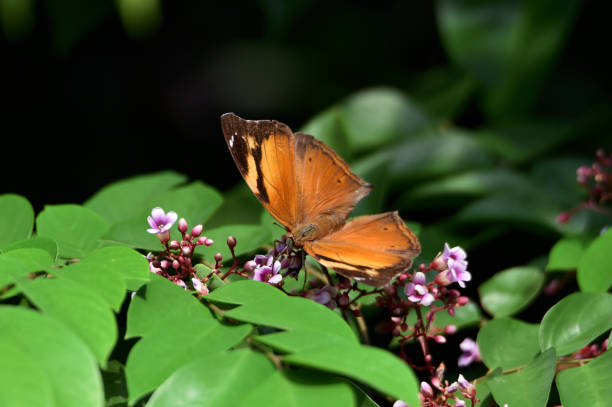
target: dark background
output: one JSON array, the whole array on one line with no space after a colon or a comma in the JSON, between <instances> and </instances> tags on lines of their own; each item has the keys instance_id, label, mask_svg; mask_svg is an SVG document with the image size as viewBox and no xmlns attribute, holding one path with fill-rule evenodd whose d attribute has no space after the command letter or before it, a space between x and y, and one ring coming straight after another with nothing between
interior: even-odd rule
<instances>
[{"instance_id":1,"label":"dark background","mask_svg":"<svg viewBox=\"0 0 612 407\"><path fill-rule=\"evenodd\" d=\"M418 91L421 78L450 63L439 35L435 3L427 1L351 1L243 2L163 1L156 18L147 18L147 10L131 26L122 21L114 2L65 0L25 1L25 16L13 23L5 6L2 16L0 79L3 191L24 194L39 211L44 204L82 202L105 184L131 175L171 168L224 190L240 180L220 132L219 115L230 110L250 119L275 118L297 129L315 114L357 90L374 85L388 85L409 93ZM585 1L578 11L551 69L539 85L543 93L533 111L569 115L611 102L612 89L610 76L608 19L603 2ZM477 128L486 120L478 103L473 100L461 109L454 122L466 128ZM609 134L600 131L585 143L577 141L561 146L561 151L593 153L596 137L609 138ZM567 91L569 82L570 96L560 103L556 92L561 84Z\"/></svg>"}]
</instances>

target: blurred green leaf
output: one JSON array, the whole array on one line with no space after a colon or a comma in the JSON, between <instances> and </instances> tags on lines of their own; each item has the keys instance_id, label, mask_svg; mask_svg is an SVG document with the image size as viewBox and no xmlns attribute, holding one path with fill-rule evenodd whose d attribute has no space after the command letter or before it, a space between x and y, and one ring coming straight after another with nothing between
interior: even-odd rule
<instances>
[{"instance_id":1,"label":"blurred green leaf","mask_svg":"<svg viewBox=\"0 0 612 407\"><path fill-rule=\"evenodd\" d=\"M367 159L389 160L389 172L394 181L398 184L403 181L418 179L429 179L439 176L477 168L487 167L491 162L491 157L488 151L467 131L451 128L452 129L433 130L423 133L420 137L399 143L377 154L372 155Z\"/></svg>"},{"instance_id":2,"label":"blurred green leaf","mask_svg":"<svg viewBox=\"0 0 612 407\"><path fill-rule=\"evenodd\" d=\"M600 335L612 328L612 320L609 313L612 308L612 294L604 293L573 293L559 301L544 315L540 327L539 339L541 351L545 351L550 348L554 348L559 356L564 356L578 350L589 343Z\"/></svg>"},{"instance_id":3,"label":"blurred green leaf","mask_svg":"<svg viewBox=\"0 0 612 407\"><path fill-rule=\"evenodd\" d=\"M24 277L31 273L31 268L25 263L20 259L6 254L2 254L0 257L0 287L6 286L6 285L14 283L15 277Z\"/></svg>"},{"instance_id":4,"label":"blurred green leaf","mask_svg":"<svg viewBox=\"0 0 612 407\"><path fill-rule=\"evenodd\" d=\"M493 277L481 284L478 288L483 308L492 315L500 317L513 315L523 309L533 301L539 293L544 283L544 274L538 269L534 267L515 267L495 274Z\"/></svg>"},{"instance_id":5,"label":"blurred green leaf","mask_svg":"<svg viewBox=\"0 0 612 407\"><path fill-rule=\"evenodd\" d=\"M44 209L36 218L36 226L38 235L52 238L57 242L59 256L66 258L79 258L84 256L99 246L101 238L106 234L109 229L109 225L102 217L92 210L88 208L76 205L67 204L65 205L47 205Z\"/></svg>"},{"instance_id":6,"label":"blurred green leaf","mask_svg":"<svg viewBox=\"0 0 612 407\"><path fill-rule=\"evenodd\" d=\"M123 25L128 34L134 38L140 38L145 37L153 33L161 25L162 16L160 0L116 0L117 7Z\"/></svg>"},{"instance_id":7,"label":"blurred green leaf","mask_svg":"<svg viewBox=\"0 0 612 407\"><path fill-rule=\"evenodd\" d=\"M261 217L262 211L265 211L262 204L256 198L245 182L240 181L236 186L224 193L222 204L209 219L205 224L205 229L215 228L229 224L255 224L259 223Z\"/></svg>"},{"instance_id":8,"label":"blurred green leaf","mask_svg":"<svg viewBox=\"0 0 612 407\"><path fill-rule=\"evenodd\" d=\"M586 249L583 255L578 261L577 278L578 284L581 290L589 292L602 291L607 291L612 284L612 229L610 229L596 238Z\"/></svg>"},{"instance_id":9,"label":"blurred green leaf","mask_svg":"<svg viewBox=\"0 0 612 407\"><path fill-rule=\"evenodd\" d=\"M448 325L455 325L459 329L460 329L476 325L482 321L482 317L480 309L476 303L470 300L466 305L460 307L456 307L454 316L449 315L447 311L439 312L437 313L433 325L442 329Z\"/></svg>"},{"instance_id":10,"label":"blurred green leaf","mask_svg":"<svg viewBox=\"0 0 612 407\"><path fill-rule=\"evenodd\" d=\"M404 193L398 201L403 202L430 200L435 201L455 195L479 197L497 192L501 190L512 191L520 191L531 190L532 184L523 176L518 172L506 169L495 169L473 171L457 174L453 174L444 178L421 184Z\"/></svg>"},{"instance_id":11,"label":"blurred green leaf","mask_svg":"<svg viewBox=\"0 0 612 407\"><path fill-rule=\"evenodd\" d=\"M27 268L28 272L45 271L52 272L56 270L53 267L53 259L46 250L35 248L23 248L9 251L1 255L0 258L7 259L13 259L21 263Z\"/></svg>"},{"instance_id":12,"label":"blurred green leaf","mask_svg":"<svg viewBox=\"0 0 612 407\"><path fill-rule=\"evenodd\" d=\"M167 211L174 211L178 214L179 218L185 218L191 227L200 224L204 224L215 211L222 205L223 199L220 193L213 188L199 181L196 181L189 184L163 192L158 193L147 202L148 206L144 209L146 214L143 218L143 225L146 225L146 218L150 213L151 209L158 206Z\"/></svg>"},{"instance_id":13,"label":"blurred green leaf","mask_svg":"<svg viewBox=\"0 0 612 407\"><path fill-rule=\"evenodd\" d=\"M78 0L50 0L45 2L45 6L49 17L51 27L52 39L52 43L55 51L61 54L67 54L73 46L78 43L81 38L91 31L106 18L111 15L114 8L114 3L104 0L92 0L87 2L83 2Z\"/></svg>"},{"instance_id":14,"label":"blurred green leaf","mask_svg":"<svg viewBox=\"0 0 612 407\"><path fill-rule=\"evenodd\" d=\"M487 381L487 384L496 402L500 405L508 404L510 406L533 407L546 407L553 378L555 373L556 361L554 350L550 349L539 356L523 369L518 372L497 376Z\"/></svg>"},{"instance_id":15,"label":"blurred green leaf","mask_svg":"<svg viewBox=\"0 0 612 407\"><path fill-rule=\"evenodd\" d=\"M111 183L100 190L89 199L85 204L85 206L95 211L112 224L132 219L153 208L150 204L157 196L186 181L186 176L172 171L165 171L151 174L141 175ZM142 221L146 227L146 216ZM170 208L163 208L166 210L173 210Z\"/></svg>"},{"instance_id":16,"label":"blurred green leaf","mask_svg":"<svg viewBox=\"0 0 612 407\"><path fill-rule=\"evenodd\" d=\"M571 270L576 270L584 253L588 241L589 240L583 237L566 237L559 240L551 249L546 267L546 271Z\"/></svg>"},{"instance_id":17,"label":"blurred green leaf","mask_svg":"<svg viewBox=\"0 0 612 407\"><path fill-rule=\"evenodd\" d=\"M610 391L609 384L612 380L612 352L608 350L585 365L563 370L557 376L556 381L561 402L564 407L579 407L583 406L598 407L604 407L610 405Z\"/></svg>"},{"instance_id":18,"label":"blurred green leaf","mask_svg":"<svg viewBox=\"0 0 612 407\"><path fill-rule=\"evenodd\" d=\"M45 313L69 327L91 350L100 364L104 367L117 338L117 325L113 314L103 298L90 288L67 279L59 278L29 280L24 277L14 278L18 286L28 299Z\"/></svg>"},{"instance_id":19,"label":"blurred green leaf","mask_svg":"<svg viewBox=\"0 0 612 407\"><path fill-rule=\"evenodd\" d=\"M444 0L437 3L438 24L444 46L453 61L476 77L484 87L483 101L484 109L489 116L497 120L505 120L524 115L528 112L537 98L542 81L560 50L564 39L571 26L577 13L580 2L576 0L564 0L560 3L549 0L526 2L518 0L506 0L495 2L479 0L464 0L458 1Z\"/></svg>"},{"instance_id":20,"label":"blurred green leaf","mask_svg":"<svg viewBox=\"0 0 612 407\"><path fill-rule=\"evenodd\" d=\"M48 237L34 236L33 237L13 243L3 249L5 253L14 250L28 248L38 248L47 251L52 258L54 263L56 261L58 253L58 246L56 242L52 239Z\"/></svg>"},{"instance_id":21,"label":"blurred green leaf","mask_svg":"<svg viewBox=\"0 0 612 407\"><path fill-rule=\"evenodd\" d=\"M51 406L80 407L84 406L99 407L104 405L102 382L96 361L91 352L80 339L63 324L45 315L20 307L0 306L0 357L3 366L0 370L0 398L4 406Z\"/></svg>"},{"instance_id":22,"label":"blurred green leaf","mask_svg":"<svg viewBox=\"0 0 612 407\"><path fill-rule=\"evenodd\" d=\"M356 93L349 97L342 106L342 122L348 143L352 151L359 152L371 150L387 144L392 141L416 134L431 125L430 120L420 108L411 100L399 91L389 88L371 88Z\"/></svg>"},{"instance_id":23,"label":"blurred green leaf","mask_svg":"<svg viewBox=\"0 0 612 407\"><path fill-rule=\"evenodd\" d=\"M489 369L501 368L505 370L519 367L528 364L540 351L538 338L539 326L536 324L529 324L522 321L505 317L500 318L495 318L484 325L479 331L477 341L483 361Z\"/></svg>"},{"instance_id":24,"label":"blurred green leaf","mask_svg":"<svg viewBox=\"0 0 612 407\"><path fill-rule=\"evenodd\" d=\"M0 235L0 249L4 249L7 246L15 242L28 238L32 232L34 220L34 212L32 207L28 200L19 195L11 194L0 195L0 229L2 232Z\"/></svg>"},{"instance_id":25,"label":"blurred green leaf","mask_svg":"<svg viewBox=\"0 0 612 407\"><path fill-rule=\"evenodd\" d=\"M128 313L128 320L126 338L138 336L142 337L131 350L126 365L126 375L130 404L159 386L179 368L193 360L194 356L206 354L210 359L217 353L227 350L243 340L251 329L250 325L225 324L218 321L209 310L194 297L178 286L158 276L153 276L152 281L141 288L131 301ZM175 347L180 344L180 353Z\"/></svg>"},{"instance_id":26,"label":"blurred green leaf","mask_svg":"<svg viewBox=\"0 0 612 407\"><path fill-rule=\"evenodd\" d=\"M351 153L342 122L342 111L339 106L335 105L312 117L300 130L301 132L312 135L323 142L330 147L346 160L351 159Z\"/></svg>"},{"instance_id":27,"label":"blurred green leaf","mask_svg":"<svg viewBox=\"0 0 612 407\"><path fill-rule=\"evenodd\" d=\"M16 41L25 37L31 30L34 24L35 16L34 0L0 0L0 26L6 38L12 41Z\"/></svg>"},{"instance_id":28,"label":"blurred green leaf","mask_svg":"<svg viewBox=\"0 0 612 407\"><path fill-rule=\"evenodd\" d=\"M140 219L134 219L113 224L103 238L101 242L102 245L124 245L129 247L151 251L159 251L163 250L163 246L156 234L147 233L148 224L145 218Z\"/></svg>"},{"instance_id":29,"label":"blurred green leaf","mask_svg":"<svg viewBox=\"0 0 612 407\"><path fill-rule=\"evenodd\" d=\"M263 354L247 349L212 354L208 352L194 353L190 362L185 364L166 379L155 392L146 406L157 407L185 405L190 405L202 407L217 406L260 405L245 403L246 395L268 380L275 373L274 364ZM274 392L267 397L273 397Z\"/></svg>"}]
</instances>

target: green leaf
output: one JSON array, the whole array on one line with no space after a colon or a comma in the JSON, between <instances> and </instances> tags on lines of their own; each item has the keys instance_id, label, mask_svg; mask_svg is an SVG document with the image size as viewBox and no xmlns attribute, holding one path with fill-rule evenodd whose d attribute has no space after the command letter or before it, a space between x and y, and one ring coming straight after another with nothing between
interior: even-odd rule
<instances>
[{"instance_id":1,"label":"green leaf","mask_svg":"<svg viewBox=\"0 0 612 407\"><path fill-rule=\"evenodd\" d=\"M510 406L533 407L545 407L548 400L550 389L555 371L556 363L556 359L554 350L550 349L539 356L523 369L518 372L494 377L486 382L497 404L501 406L507 404Z\"/></svg>"},{"instance_id":2,"label":"green leaf","mask_svg":"<svg viewBox=\"0 0 612 407\"><path fill-rule=\"evenodd\" d=\"M202 354L212 357L217 353L229 349L244 339L252 328L249 324L239 325L221 323L194 297L178 286L160 277L154 276L151 282L140 289L130 304L126 337L143 336L130 351L126 365L126 374L130 403L134 402L147 393L157 388L180 367L189 362L196 356ZM180 352L177 351L177 344L180 344Z\"/></svg>"},{"instance_id":3,"label":"green leaf","mask_svg":"<svg viewBox=\"0 0 612 407\"><path fill-rule=\"evenodd\" d=\"M150 211L153 207L148 208L147 205L158 195L186 181L186 176L171 171L162 172L138 176L115 182L106 186L100 190L85 203L85 206L95 211L99 214L111 224L129 220L142 214L143 208ZM143 230L146 229L146 217L142 220L143 226Z\"/></svg>"},{"instance_id":4,"label":"green leaf","mask_svg":"<svg viewBox=\"0 0 612 407\"><path fill-rule=\"evenodd\" d=\"M330 147L346 160L350 159L351 153L342 122L342 109L338 106L333 106L316 115L307 122L300 130L301 132L312 135Z\"/></svg>"},{"instance_id":5,"label":"green leaf","mask_svg":"<svg viewBox=\"0 0 612 407\"><path fill-rule=\"evenodd\" d=\"M534 267L515 267L496 274L491 278L482 284L478 288L483 308L492 315L499 317L512 315L523 309L535 299L541 290L544 280L544 274L538 269Z\"/></svg>"},{"instance_id":6,"label":"green leaf","mask_svg":"<svg viewBox=\"0 0 612 407\"><path fill-rule=\"evenodd\" d=\"M14 282L14 277L24 277L31 273L32 269L26 265L21 259L10 256L4 254L0 256L0 287L5 286Z\"/></svg>"},{"instance_id":7,"label":"green leaf","mask_svg":"<svg viewBox=\"0 0 612 407\"><path fill-rule=\"evenodd\" d=\"M17 249L30 248L38 248L47 251L52 258L54 263L56 261L58 252L58 247L57 243L52 239L47 237L35 236L31 237L31 238L19 241L12 244L4 248L5 253L6 252Z\"/></svg>"},{"instance_id":8,"label":"green leaf","mask_svg":"<svg viewBox=\"0 0 612 407\"><path fill-rule=\"evenodd\" d=\"M577 273L577 279L580 289L587 292L606 291L612 286L612 251L612 228L595 239L588 247L579 261Z\"/></svg>"},{"instance_id":9,"label":"green leaf","mask_svg":"<svg viewBox=\"0 0 612 407\"><path fill-rule=\"evenodd\" d=\"M287 406L306 407L315 405L321 407L356 406L356 396L350 384L339 378L319 372L308 370L277 370L262 380L244 399L243 405L252 406L285 407ZM359 406L363 407L369 406L365 403ZM376 407L376 404L368 404L372 407ZM363 399L369 398L364 394Z\"/></svg>"},{"instance_id":10,"label":"green leaf","mask_svg":"<svg viewBox=\"0 0 612 407\"><path fill-rule=\"evenodd\" d=\"M480 309L476 303L470 301L465 305L460 307L456 307L454 316L449 315L448 312L437 312L434 320L433 325L442 329L448 325L455 325L459 329L465 328L476 325L481 321L482 317Z\"/></svg>"},{"instance_id":11,"label":"green leaf","mask_svg":"<svg viewBox=\"0 0 612 407\"><path fill-rule=\"evenodd\" d=\"M565 0L560 3L551 1L542 1L525 3L517 0L507 0L495 2L479 1L457 1L445 0L437 3L437 16L443 43L451 59L458 65L469 72L484 85L484 101L485 111L494 118L508 118L524 115L537 99L539 87L551 64L558 54L567 33L572 24L580 3L575 0Z\"/></svg>"},{"instance_id":12,"label":"green leaf","mask_svg":"<svg viewBox=\"0 0 612 407\"><path fill-rule=\"evenodd\" d=\"M127 247L115 246L96 250L84 258L79 262L55 271L56 275L78 283L101 295L114 310L118 312L126 293L126 289L134 291L150 279L148 260L141 254Z\"/></svg>"},{"instance_id":13,"label":"green leaf","mask_svg":"<svg viewBox=\"0 0 612 407\"><path fill-rule=\"evenodd\" d=\"M535 356L540 352L538 337L539 327L537 324L530 324L511 318L504 317L500 318L495 318L484 325L479 331L477 341L483 361L490 370L499 367L506 370L522 366L532 361Z\"/></svg>"},{"instance_id":14,"label":"green leaf","mask_svg":"<svg viewBox=\"0 0 612 407\"><path fill-rule=\"evenodd\" d=\"M313 301L305 298L287 296L275 288L263 283L251 281L239 281L219 288L204 298L209 301L236 304L242 304L226 312L224 316L231 319L284 330L254 337L257 341L289 354L283 358L287 362L342 374L367 384L384 393L418 406L416 378L406 364L390 353L384 350L360 345L351 329L336 313Z\"/></svg>"},{"instance_id":15,"label":"green leaf","mask_svg":"<svg viewBox=\"0 0 612 407\"><path fill-rule=\"evenodd\" d=\"M0 258L10 258L18 261L25 265L29 272L44 271L54 271L53 266L53 260L47 251L37 248L24 248L22 249L18 249L12 250L0 255Z\"/></svg>"},{"instance_id":16,"label":"green leaf","mask_svg":"<svg viewBox=\"0 0 612 407\"><path fill-rule=\"evenodd\" d=\"M147 215L150 214L151 209L158 206L163 208L167 211L175 211L181 217L186 219L191 227L200 224L204 224L208 219L221 205L223 201L223 197L213 188L199 181L196 181L184 186L154 195L148 202ZM143 225L146 225L146 215L143 219Z\"/></svg>"},{"instance_id":17,"label":"green leaf","mask_svg":"<svg viewBox=\"0 0 612 407\"><path fill-rule=\"evenodd\" d=\"M32 207L28 200L20 195L10 194L0 195L0 229L2 232L0 235L0 250L13 243L28 238L32 232L34 220L34 212Z\"/></svg>"},{"instance_id":18,"label":"green leaf","mask_svg":"<svg viewBox=\"0 0 612 407\"><path fill-rule=\"evenodd\" d=\"M234 187L228 191L224 192L224 199L222 204L215 212L205 224L205 231L209 229L215 228L229 224L258 224L260 220L262 212L264 209L262 205L257 199L245 182L241 181Z\"/></svg>"},{"instance_id":19,"label":"green leaf","mask_svg":"<svg viewBox=\"0 0 612 407\"><path fill-rule=\"evenodd\" d=\"M83 342L62 324L49 317L27 309L18 307L0 306L0 357L3 366L0 370L0 403L4 406L49 406L80 407L85 406L100 407L104 405L102 382L95 358Z\"/></svg>"},{"instance_id":20,"label":"green leaf","mask_svg":"<svg viewBox=\"0 0 612 407\"><path fill-rule=\"evenodd\" d=\"M245 397L248 393L264 383L274 374L274 366L271 361L262 354L248 349L242 349L236 351L211 354L207 350L196 353L190 357L193 361L184 365L170 376L155 392L146 406L151 407L156 407L181 405L185 406L190 405L202 407L228 405L259 405L244 402ZM274 395L268 394L272 399Z\"/></svg>"},{"instance_id":21,"label":"green leaf","mask_svg":"<svg viewBox=\"0 0 612 407\"><path fill-rule=\"evenodd\" d=\"M609 385L612 380L612 351L607 351L597 357L586 365L563 370L557 375L556 382L562 404L565 407L579 407L583 406L596 407L605 407L610 405L610 387Z\"/></svg>"},{"instance_id":22,"label":"green leaf","mask_svg":"<svg viewBox=\"0 0 612 407\"><path fill-rule=\"evenodd\" d=\"M117 327L115 318L105 300L92 290L85 286L73 282L67 279L58 278L29 280L24 278L16 278L17 285L28 298L33 303L46 314L63 323L87 344L100 364L104 366L109 355L112 350L117 338Z\"/></svg>"},{"instance_id":23,"label":"green leaf","mask_svg":"<svg viewBox=\"0 0 612 407\"><path fill-rule=\"evenodd\" d=\"M434 177L487 166L491 163L491 155L468 131L452 128L439 130L429 130L420 137L403 142L389 148L377 154L371 155L368 159L389 160L389 173L395 181L404 181L418 179L430 179Z\"/></svg>"},{"instance_id":24,"label":"green leaf","mask_svg":"<svg viewBox=\"0 0 612 407\"><path fill-rule=\"evenodd\" d=\"M340 344L319 348L313 348L286 356L282 359L286 362L328 371L346 376L364 383L395 398L400 399L411 405L418 406L418 383L415 376L405 363L394 355L382 349L368 346L352 346L345 344Z\"/></svg>"},{"instance_id":25,"label":"green leaf","mask_svg":"<svg viewBox=\"0 0 612 407\"><path fill-rule=\"evenodd\" d=\"M539 337L540 347L543 351L550 348L554 348L559 356L567 355L583 347L612 327L612 319L609 312L612 308L612 295L607 293L573 293L563 299L556 304L544 315L540 327Z\"/></svg>"},{"instance_id":26,"label":"green leaf","mask_svg":"<svg viewBox=\"0 0 612 407\"><path fill-rule=\"evenodd\" d=\"M147 232L148 224L145 217L137 219L134 219L113 224L109 231L103 236L103 244L119 244L134 248L142 249L150 251L161 251L163 248L157 235L153 234Z\"/></svg>"},{"instance_id":27,"label":"green leaf","mask_svg":"<svg viewBox=\"0 0 612 407\"><path fill-rule=\"evenodd\" d=\"M202 255L208 260L212 262L216 253L221 253L225 261L232 260L231 253L226 243L228 235L235 236L237 243L234 253L238 256L252 252L266 244L273 244L273 238L269 228L264 228L259 225L226 225L214 229L204 230L203 234L214 241L213 245L207 247L203 245L196 248L194 253Z\"/></svg>"},{"instance_id":28,"label":"green leaf","mask_svg":"<svg viewBox=\"0 0 612 407\"><path fill-rule=\"evenodd\" d=\"M408 98L397 90L386 88L372 88L358 92L347 99L342 107L342 122L348 143L351 149L356 152L371 150L387 144L391 141L410 135L416 134L431 124L429 118Z\"/></svg>"},{"instance_id":29,"label":"green leaf","mask_svg":"<svg viewBox=\"0 0 612 407\"><path fill-rule=\"evenodd\" d=\"M107 232L109 228L108 223L95 212L90 209L77 205L68 204L62 205L45 206L45 208L38 216L36 220L36 226L38 235L52 238L57 242L59 255L60 257L69 258L79 258L84 256L99 246L100 240Z\"/></svg>"},{"instance_id":30,"label":"green leaf","mask_svg":"<svg viewBox=\"0 0 612 407\"><path fill-rule=\"evenodd\" d=\"M448 177L419 185L402 195L400 202L416 200L434 200L451 196L463 196L478 197L502 190L507 190L511 191L520 190L531 190L531 184L525 177L514 171L506 169L489 169L480 171L474 171L458 174L452 174Z\"/></svg>"},{"instance_id":31,"label":"green leaf","mask_svg":"<svg viewBox=\"0 0 612 407\"><path fill-rule=\"evenodd\" d=\"M549 255L546 271L571 270L576 270L584 253L586 245L588 243L586 239L581 237L566 237L559 240L552 248Z\"/></svg>"}]
</instances>

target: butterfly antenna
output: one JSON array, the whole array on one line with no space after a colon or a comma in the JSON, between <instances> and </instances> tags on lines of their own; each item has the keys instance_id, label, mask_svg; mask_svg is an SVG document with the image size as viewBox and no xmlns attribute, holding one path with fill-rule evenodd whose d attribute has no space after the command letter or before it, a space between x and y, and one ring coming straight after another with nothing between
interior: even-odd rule
<instances>
[{"instance_id":1,"label":"butterfly antenna","mask_svg":"<svg viewBox=\"0 0 612 407\"><path fill-rule=\"evenodd\" d=\"M285 227L281 225L275 221L272 222L272 223L277 226L284 230L285 231L286 231Z\"/></svg>"}]
</instances>

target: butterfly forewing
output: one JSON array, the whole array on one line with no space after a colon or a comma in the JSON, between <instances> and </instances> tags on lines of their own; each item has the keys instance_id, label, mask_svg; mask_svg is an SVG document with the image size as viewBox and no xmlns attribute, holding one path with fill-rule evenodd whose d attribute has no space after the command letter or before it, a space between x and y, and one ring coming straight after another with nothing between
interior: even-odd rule
<instances>
[{"instance_id":1,"label":"butterfly forewing","mask_svg":"<svg viewBox=\"0 0 612 407\"><path fill-rule=\"evenodd\" d=\"M307 252L323 265L332 269L347 277L372 285L379 286L386 284L393 278L408 269L412 263L412 259L418 255L421 249L418 239L411 230L407 228L396 211L376 215L364 216L351 220L341 229L321 239L306 243L304 247Z\"/></svg>"},{"instance_id":2,"label":"butterfly forewing","mask_svg":"<svg viewBox=\"0 0 612 407\"><path fill-rule=\"evenodd\" d=\"M229 148L239 170L250 188L274 218L290 230L294 228L298 221L298 194L295 167L295 146L293 134L288 126L276 121L266 120L252 121L242 119L230 112L221 117L222 129Z\"/></svg>"},{"instance_id":3,"label":"butterfly forewing","mask_svg":"<svg viewBox=\"0 0 612 407\"><path fill-rule=\"evenodd\" d=\"M302 224L312 222L321 222L323 216L328 222L322 222L322 226L328 229L320 231L323 236L336 230L342 226L358 202L370 192L371 186L361 178L352 172L348 164L331 149L318 140L309 135L301 133L294 134L296 146L296 164L295 164L299 195L298 206L301 217L300 221Z\"/></svg>"}]
</instances>

